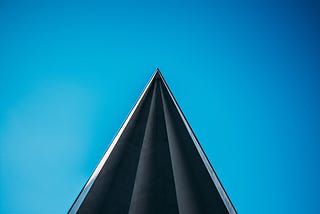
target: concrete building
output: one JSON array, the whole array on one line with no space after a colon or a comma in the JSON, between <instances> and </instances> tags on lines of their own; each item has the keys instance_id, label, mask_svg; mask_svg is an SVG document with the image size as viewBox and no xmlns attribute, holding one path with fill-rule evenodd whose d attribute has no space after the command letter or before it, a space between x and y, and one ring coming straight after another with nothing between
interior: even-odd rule
<instances>
[{"instance_id":1,"label":"concrete building","mask_svg":"<svg viewBox=\"0 0 320 214\"><path fill-rule=\"evenodd\" d=\"M172 94L159 70L157 68L153 75L100 161L93 173L83 188L70 209L69 213L149 214L157 213L166 214L180 213L184 214L211 213L236 213L234 208L199 143Z\"/></svg>"}]
</instances>

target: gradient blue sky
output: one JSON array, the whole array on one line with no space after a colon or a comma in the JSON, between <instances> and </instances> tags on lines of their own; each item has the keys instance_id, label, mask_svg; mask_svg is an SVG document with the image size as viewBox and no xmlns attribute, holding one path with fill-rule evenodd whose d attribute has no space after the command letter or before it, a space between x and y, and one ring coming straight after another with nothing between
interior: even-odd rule
<instances>
[{"instance_id":1,"label":"gradient blue sky","mask_svg":"<svg viewBox=\"0 0 320 214\"><path fill-rule=\"evenodd\" d=\"M66 213L139 95L155 68L159 67L239 213L315 213L319 211L320 173L320 102L319 98L320 84L320 8L317 1L171 1L48 1L0 0L0 213Z\"/></svg>"}]
</instances>

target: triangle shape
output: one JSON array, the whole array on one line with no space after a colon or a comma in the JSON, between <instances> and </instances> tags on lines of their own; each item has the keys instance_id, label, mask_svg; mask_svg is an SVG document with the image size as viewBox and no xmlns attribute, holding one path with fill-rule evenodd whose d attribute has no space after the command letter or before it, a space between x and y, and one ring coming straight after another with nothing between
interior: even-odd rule
<instances>
[{"instance_id":1,"label":"triangle shape","mask_svg":"<svg viewBox=\"0 0 320 214\"><path fill-rule=\"evenodd\" d=\"M95 213L136 214L165 213L170 214L181 213L185 214L208 213L237 213L221 184L177 103L158 68L157 68L140 96L92 174L73 204L68 213Z\"/></svg>"}]
</instances>

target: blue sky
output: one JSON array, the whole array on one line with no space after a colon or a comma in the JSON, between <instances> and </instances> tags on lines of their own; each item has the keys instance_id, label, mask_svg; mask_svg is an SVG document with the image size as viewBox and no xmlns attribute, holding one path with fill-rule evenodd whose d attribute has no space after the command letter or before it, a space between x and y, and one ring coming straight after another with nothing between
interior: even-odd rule
<instances>
[{"instance_id":1,"label":"blue sky","mask_svg":"<svg viewBox=\"0 0 320 214\"><path fill-rule=\"evenodd\" d=\"M318 194L320 190L319 154L320 148L320 73L320 45L319 4L315 1L113 1L45 1L1 0L0 5L0 213L66 213L120 126L156 67L159 67L236 208L239 213L316 213L318 209Z\"/></svg>"}]
</instances>

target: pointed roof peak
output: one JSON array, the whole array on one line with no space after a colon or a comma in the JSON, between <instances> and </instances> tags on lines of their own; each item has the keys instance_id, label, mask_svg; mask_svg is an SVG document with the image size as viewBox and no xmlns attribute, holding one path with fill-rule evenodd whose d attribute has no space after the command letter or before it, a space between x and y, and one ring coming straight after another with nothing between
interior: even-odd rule
<instances>
[{"instance_id":1,"label":"pointed roof peak","mask_svg":"<svg viewBox=\"0 0 320 214\"><path fill-rule=\"evenodd\" d=\"M157 66L152 76L155 77L151 79L158 79L162 77L162 75L158 67Z\"/></svg>"},{"instance_id":2,"label":"pointed roof peak","mask_svg":"<svg viewBox=\"0 0 320 214\"><path fill-rule=\"evenodd\" d=\"M160 69L157 67L156 66L155 72L156 74L160 74L161 75Z\"/></svg>"}]
</instances>

